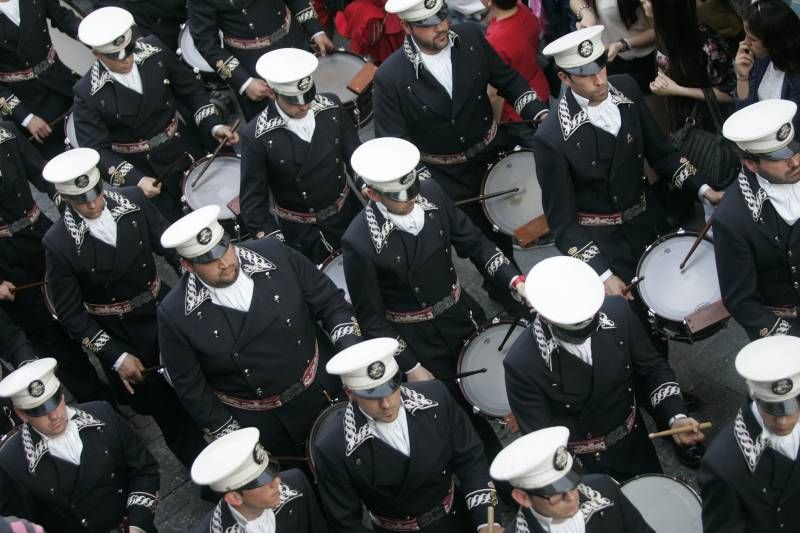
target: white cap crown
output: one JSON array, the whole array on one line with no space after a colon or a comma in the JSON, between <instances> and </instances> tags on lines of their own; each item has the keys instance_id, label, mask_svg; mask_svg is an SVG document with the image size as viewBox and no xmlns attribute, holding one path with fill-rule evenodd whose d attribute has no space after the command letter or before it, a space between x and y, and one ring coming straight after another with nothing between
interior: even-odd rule
<instances>
[{"instance_id":1,"label":"white cap crown","mask_svg":"<svg viewBox=\"0 0 800 533\"><path fill-rule=\"evenodd\" d=\"M306 93L313 85L313 74L317 68L319 61L314 55L304 50L293 48L282 48L265 53L259 58L256 64L256 71L277 93L289 96L296 96Z\"/></svg>"},{"instance_id":2,"label":"white cap crown","mask_svg":"<svg viewBox=\"0 0 800 533\"><path fill-rule=\"evenodd\" d=\"M15 407L25 410L32 409L40 406L52 397L59 390L60 382L55 374L57 363L55 358L44 358L27 363L5 377L0 383L0 397L10 398Z\"/></svg>"},{"instance_id":3,"label":"white cap crown","mask_svg":"<svg viewBox=\"0 0 800 533\"><path fill-rule=\"evenodd\" d=\"M335 355L326 365L327 372L332 375L339 375L344 385L355 391L375 388L390 381L399 371L399 367L395 359L395 353L400 345L396 339L386 337L367 340L346 348Z\"/></svg>"},{"instance_id":4,"label":"white cap crown","mask_svg":"<svg viewBox=\"0 0 800 533\"><path fill-rule=\"evenodd\" d=\"M769 99L756 102L741 109L732 114L724 123L722 132L724 137L736 143L742 150L755 154L764 154L777 151L789 145L794 139L794 133L793 119L797 110L797 104L792 101L777 99Z\"/></svg>"},{"instance_id":5,"label":"white cap crown","mask_svg":"<svg viewBox=\"0 0 800 533\"><path fill-rule=\"evenodd\" d=\"M491 477L499 481L507 481L516 488L532 490L547 486L562 478L572 469L573 459L567 448L569 430L562 426L554 426L530 433L517 439L498 453L491 465L490 472Z\"/></svg>"},{"instance_id":6,"label":"white cap crown","mask_svg":"<svg viewBox=\"0 0 800 533\"><path fill-rule=\"evenodd\" d=\"M77 148L59 154L50 160L45 166L42 173L46 181L53 183L57 191L67 195L74 196L82 194L94 188L100 180L100 173L97 165L100 159L100 155L96 150L89 148Z\"/></svg>"},{"instance_id":7,"label":"white cap crown","mask_svg":"<svg viewBox=\"0 0 800 533\"><path fill-rule=\"evenodd\" d=\"M370 140L360 145L353 153L351 157L351 163L354 170L368 185L385 192L400 192L411 186L416 179L415 169L420 159L420 153L416 146L403 139L391 137L384 137Z\"/></svg>"},{"instance_id":8,"label":"white cap crown","mask_svg":"<svg viewBox=\"0 0 800 533\"><path fill-rule=\"evenodd\" d=\"M736 370L747 382L751 395L756 399L768 402L781 402L796 397L800 394L800 337L779 335L762 338L751 342L741 349L737 355L735 362Z\"/></svg>"},{"instance_id":9,"label":"white cap crown","mask_svg":"<svg viewBox=\"0 0 800 533\"><path fill-rule=\"evenodd\" d=\"M86 15L79 25L78 36L81 42L99 52L104 53L112 53L123 49L130 43L132 36L131 28L134 24L134 18L130 12L120 7L111 6L100 8Z\"/></svg>"},{"instance_id":10,"label":"white cap crown","mask_svg":"<svg viewBox=\"0 0 800 533\"><path fill-rule=\"evenodd\" d=\"M578 324L591 318L599 311L605 298L605 291L603 283L595 271L587 264L576 258L565 256L558 256L545 259L536 264L526 276L525 291L528 301L541 316L553 323L566 326Z\"/></svg>"},{"instance_id":11,"label":"white cap crown","mask_svg":"<svg viewBox=\"0 0 800 533\"><path fill-rule=\"evenodd\" d=\"M206 485L216 492L223 493L235 490L246 485L255 479L265 471L269 462L269 456L267 452L259 442L260 434L258 428L248 427L230 433L213 441L196 458L191 469L192 480L199 485Z\"/></svg>"},{"instance_id":12,"label":"white cap crown","mask_svg":"<svg viewBox=\"0 0 800 533\"><path fill-rule=\"evenodd\" d=\"M552 56L558 66L566 69L577 68L593 62L605 53L605 46L602 40L603 25L596 25L566 34L547 45L543 51L544 55Z\"/></svg>"},{"instance_id":13,"label":"white cap crown","mask_svg":"<svg viewBox=\"0 0 800 533\"><path fill-rule=\"evenodd\" d=\"M220 207L216 205L208 205L189 213L168 227L161 236L161 244L166 248L174 248L180 256L190 260L204 254L216 246L224 236L224 230L217 220L220 212Z\"/></svg>"}]
</instances>

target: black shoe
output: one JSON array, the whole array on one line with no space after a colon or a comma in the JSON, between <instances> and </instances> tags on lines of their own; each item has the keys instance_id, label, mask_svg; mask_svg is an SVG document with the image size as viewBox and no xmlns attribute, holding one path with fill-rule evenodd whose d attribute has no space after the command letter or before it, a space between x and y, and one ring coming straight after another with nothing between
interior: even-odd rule
<instances>
[{"instance_id":1,"label":"black shoe","mask_svg":"<svg viewBox=\"0 0 800 533\"><path fill-rule=\"evenodd\" d=\"M688 411L692 412L696 411L702 407L704 403L699 397L693 394L688 392L682 391L681 394L683 398L686 405Z\"/></svg>"},{"instance_id":2,"label":"black shoe","mask_svg":"<svg viewBox=\"0 0 800 533\"><path fill-rule=\"evenodd\" d=\"M686 467L692 469L697 469L700 465L701 460L707 448L702 443L684 447L673 442L677 459Z\"/></svg>"}]
</instances>

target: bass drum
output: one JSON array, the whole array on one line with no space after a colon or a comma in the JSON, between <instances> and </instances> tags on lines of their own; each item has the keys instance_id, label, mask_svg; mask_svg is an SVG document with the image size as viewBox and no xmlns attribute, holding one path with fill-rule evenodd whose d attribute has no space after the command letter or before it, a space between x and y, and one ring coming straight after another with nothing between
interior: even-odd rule
<instances>
[{"instance_id":1,"label":"bass drum","mask_svg":"<svg viewBox=\"0 0 800 533\"><path fill-rule=\"evenodd\" d=\"M700 497L690 486L682 481L672 477L660 474L646 474L630 479L621 485L621 491L639 511L650 527L658 533L702 533L702 506Z\"/></svg>"},{"instance_id":2,"label":"bass drum","mask_svg":"<svg viewBox=\"0 0 800 533\"><path fill-rule=\"evenodd\" d=\"M537 178L534 155L530 150L520 149L502 156L489 167L483 180L481 194L486 195L516 188L518 192L488 199L482 202L484 212L496 231L512 236L517 229L527 224L533 219L544 215L541 189Z\"/></svg>"},{"instance_id":3,"label":"bass drum","mask_svg":"<svg viewBox=\"0 0 800 533\"><path fill-rule=\"evenodd\" d=\"M342 427L345 410L348 404L348 401L341 401L332 404L322 411L317 418L311 428L306 443L306 455L311 472L316 476L316 466L317 462L314 455L314 444L318 441L321 434L326 428L330 428L338 426Z\"/></svg>"},{"instance_id":4,"label":"bass drum","mask_svg":"<svg viewBox=\"0 0 800 533\"><path fill-rule=\"evenodd\" d=\"M347 285L344 271L342 250L336 250L320 265L320 270L328 276L333 281L336 286L344 291L344 297L347 302L351 304L351 301Z\"/></svg>"},{"instance_id":5,"label":"bass drum","mask_svg":"<svg viewBox=\"0 0 800 533\"><path fill-rule=\"evenodd\" d=\"M248 234L239 219L238 213L233 210L238 203L241 171L240 159L238 155L219 155L211 162L212 155L208 155L194 162L184 175L182 186L183 200L187 207L193 211L208 205L216 205L220 207L219 221L234 242L238 242L247 238ZM196 178L210 162L210 167L203 174L198 183L194 184Z\"/></svg>"},{"instance_id":6,"label":"bass drum","mask_svg":"<svg viewBox=\"0 0 800 533\"><path fill-rule=\"evenodd\" d=\"M503 419L510 415L511 410L506 392L503 362L512 345L525 329L521 324L517 324L500 351L500 345L515 323L511 321L497 321L481 328L469 338L463 348L459 357L457 370L459 374L485 368L486 372L459 379L458 384L465 398L473 407L473 412L493 418Z\"/></svg>"},{"instance_id":7,"label":"bass drum","mask_svg":"<svg viewBox=\"0 0 800 533\"><path fill-rule=\"evenodd\" d=\"M332 93L339 97L344 108L351 116L358 127L364 127L372 118L372 83L359 95L347 87L350 82L368 62L364 57L343 49L338 49L333 52L319 58L319 64L313 76L316 87L318 93Z\"/></svg>"}]
</instances>

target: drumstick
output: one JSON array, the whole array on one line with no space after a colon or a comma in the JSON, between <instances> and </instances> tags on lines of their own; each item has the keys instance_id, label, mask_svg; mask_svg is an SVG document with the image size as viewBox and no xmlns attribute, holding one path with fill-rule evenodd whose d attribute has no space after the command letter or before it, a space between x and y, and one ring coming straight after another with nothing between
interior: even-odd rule
<instances>
[{"instance_id":1,"label":"drumstick","mask_svg":"<svg viewBox=\"0 0 800 533\"><path fill-rule=\"evenodd\" d=\"M469 371L438 378L435 378L441 381L446 381L457 380L474 375L487 372L487 368L482 368L477 370Z\"/></svg>"},{"instance_id":2,"label":"drumstick","mask_svg":"<svg viewBox=\"0 0 800 533\"><path fill-rule=\"evenodd\" d=\"M631 283L623 288L622 291L623 296L624 296L630 293L633 288L634 288L646 278L642 275L641 277L637 277L633 279Z\"/></svg>"},{"instance_id":3,"label":"drumstick","mask_svg":"<svg viewBox=\"0 0 800 533\"><path fill-rule=\"evenodd\" d=\"M166 170L161 173L155 180L153 183L153 187L159 185L176 166L185 156L189 155L188 152L184 152L169 165Z\"/></svg>"},{"instance_id":4,"label":"drumstick","mask_svg":"<svg viewBox=\"0 0 800 533\"><path fill-rule=\"evenodd\" d=\"M494 507L493 505L489 505L487 509L487 519L488 533L494 533Z\"/></svg>"},{"instance_id":5,"label":"drumstick","mask_svg":"<svg viewBox=\"0 0 800 533\"><path fill-rule=\"evenodd\" d=\"M46 280L35 282L14 287L9 290L13 294L27 289L32 288L38 287L47 284Z\"/></svg>"},{"instance_id":6,"label":"drumstick","mask_svg":"<svg viewBox=\"0 0 800 533\"><path fill-rule=\"evenodd\" d=\"M520 191L520 188L516 187L511 189L496 192L492 193L484 194L462 200L456 201L455 204L457 206L461 206L472 203L483 201L500 196L516 193Z\"/></svg>"},{"instance_id":7,"label":"drumstick","mask_svg":"<svg viewBox=\"0 0 800 533\"><path fill-rule=\"evenodd\" d=\"M164 364L151 367L145 369L141 371L142 376L146 376L152 373L157 372L165 368Z\"/></svg>"},{"instance_id":8,"label":"drumstick","mask_svg":"<svg viewBox=\"0 0 800 533\"><path fill-rule=\"evenodd\" d=\"M688 433L693 431L693 426L689 425L683 425L676 428L671 429L663 431L653 433L649 433L648 438L653 439L660 437L665 437L684 433ZM699 430L707 429L712 427L712 422L703 422L699 424Z\"/></svg>"},{"instance_id":9,"label":"drumstick","mask_svg":"<svg viewBox=\"0 0 800 533\"><path fill-rule=\"evenodd\" d=\"M51 128L55 125L61 121L72 111L72 106L65 111L65 112L54 119L52 121L48 122L48 126ZM30 135L28 138L29 142L30 141L34 140L34 136Z\"/></svg>"},{"instance_id":10,"label":"drumstick","mask_svg":"<svg viewBox=\"0 0 800 533\"><path fill-rule=\"evenodd\" d=\"M698 235L689 251L686 256L680 264L678 269L683 270L687 262L692 255L695 251L711 227L713 218L713 214L712 214L701 231Z\"/></svg>"},{"instance_id":11,"label":"drumstick","mask_svg":"<svg viewBox=\"0 0 800 533\"><path fill-rule=\"evenodd\" d=\"M509 328L505 336L500 344L498 348L498 351L502 351L503 348L505 344L508 340L518 324L519 323L515 321Z\"/></svg>"},{"instance_id":12,"label":"drumstick","mask_svg":"<svg viewBox=\"0 0 800 533\"><path fill-rule=\"evenodd\" d=\"M219 141L219 143L217 147L212 154L212 155L208 162L203 168L198 175L191 184L191 187L194 188L207 170L211 165L221 149L225 144L228 138L224 138ZM241 121L238 117L231 127L231 133L234 133L237 129Z\"/></svg>"}]
</instances>

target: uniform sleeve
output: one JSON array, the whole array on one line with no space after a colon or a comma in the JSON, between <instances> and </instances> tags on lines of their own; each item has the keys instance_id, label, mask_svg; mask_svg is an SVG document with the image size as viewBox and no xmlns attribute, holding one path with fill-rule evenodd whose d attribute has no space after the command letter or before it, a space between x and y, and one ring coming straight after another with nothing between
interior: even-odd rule
<instances>
[{"instance_id":1,"label":"uniform sleeve","mask_svg":"<svg viewBox=\"0 0 800 533\"><path fill-rule=\"evenodd\" d=\"M198 427L202 428L205 433L215 439L239 429L240 425L232 416L225 405L219 400L208 384L199 361L188 340L161 306L158 311L159 347L170 378L179 399Z\"/></svg>"},{"instance_id":2,"label":"uniform sleeve","mask_svg":"<svg viewBox=\"0 0 800 533\"><path fill-rule=\"evenodd\" d=\"M758 292L758 278L754 252L743 237L742 230L727 222L725 217L715 216L713 222L715 256L722 299L725 306L738 323L745 329L751 338L780 334L786 334L791 330L794 335L800 328L800 320L778 317L765 306Z\"/></svg>"},{"instance_id":3,"label":"uniform sleeve","mask_svg":"<svg viewBox=\"0 0 800 533\"><path fill-rule=\"evenodd\" d=\"M215 7L205 0L189 0L187 4L189 25L195 45L198 50L222 80L226 82L237 94L244 83L251 77L256 77L255 73L248 72L245 66L240 64L239 60L225 46L220 43L219 34L219 25Z\"/></svg>"},{"instance_id":4,"label":"uniform sleeve","mask_svg":"<svg viewBox=\"0 0 800 533\"><path fill-rule=\"evenodd\" d=\"M102 116L82 97L76 93L74 100L73 114L76 136L80 146L97 150L100 156L98 166L102 178L109 182L112 186L137 185L145 173L116 153L111 148L111 136Z\"/></svg>"},{"instance_id":5,"label":"uniform sleeve","mask_svg":"<svg viewBox=\"0 0 800 533\"><path fill-rule=\"evenodd\" d=\"M279 227L270 209L269 171L268 156L262 141L254 136L254 130L248 125L247 131L240 134L241 144L240 211L245 225L253 235L263 232L266 236L279 231Z\"/></svg>"},{"instance_id":6,"label":"uniform sleeve","mask_svg":"<svg viewBox=\"0 0 800 533\"><path fill-rule=\"evenodd\" d=\"M361 143L358 133L357 125L340 103L339 110L340 110L341 138L342 139L341 146L343 160L348 174L353 180L357 188L361 190L364 183L360 176L357 176L352 167L351 162L352 155Z\"/></svg>"},{"instance_id":7,"label":"uniform sleeve","mask_svg":"<svg viewBox=\"0 0 800 533\"><path fill-rule=\"evenodd\" d=\"M704 459L701 463L697 478L702 498L702 520L704 533L748 533L748 521L742 512L742 503L733 483L730 482L719 475L714 465ZM717 438L726 438L725 434L720 434Z\"/></svg>"},{"instance_id":8,"label":"uniform sleeve","mask_svg":"<svg viewBox=\"0 0 800 533\"><path fill-rule=\"evenodd\" d=\"M293 265L305 301L314 317L320 321L331 339L337 351L361 342L362 338L359 324L356 320L354 308L345 301L343 291L337 287L330 278L319 270L310 260L290 247L281 245L286 252Z\"/></svg>"},{"instance_id":9,"label":"uniform sleeve","mask_svg":"<svg viewBox=\"0 0 800 533\"><path fill-rule=\"evenodd\" d=\"M363 512L361 499L346 469L344 450L332 445L331 440L322 440L314 443L318 465L316 466L317 484L320 494L321 501L330 522L330 528L333 533L370 533L368 529L364 527L362 520ZM340 456L334 454L341 452Z\"/></svg>"},{"instance_id":10,"label":"uniform sleeve","mask_svg":"<svg viewBox=\"0 0 800 533\"><path fill-rule=\"evenodd\" d=\"M16 145L19 159L24 168L25 174L29 182L39 191L45 193L52 199L55 193L54 185L44 179L42 172L46 162L40 153L27 138L26 130L22 129L10 124L4 124L3 126L13 132L17 139Z\"/></svg>"},{"instance_id":11,"label":"uniform sleeve","mask_svg":"<svg viewBox=\"0 0 800 533\"><path fill-rule=\"evenodd\" d=\"M288 482L291 488L299 489L303 494L305 522L306 528L301 530L309 533L329 533L329 528L325 516L322 512L317 498L317 494L313 487L302 471L294 469L286 472L282 473L282 479Z\"/></svg>"},{"instance_id":12,"label":"uniform sleeve","mask_svg":"<svg viewBox=\"0 0 800 533\"><path fill-rule=\"evenodd\" d=\"M514 345L504 361L505 381L507 395L512 412L518 423L522 434L526 434L550 426L552 417L550 403L534 380L527 375L517 362L520 358L512 354L523 349L526 357L539 357L538 351L529 350L530 342L525 342L533 334L527 329Z\"/></svg>"},{"instance_id":13,"label":"uniform sleeve","mask_svg":"<svg viewBox=\"0 0 800 533\"><path fill-rule=\"evenodd\" d=\"M537 175L542 191L542 200L548 224L554 236L557 247L562 253L578 258L587 263L600 275L610 268L609 262L594 242L588 231L577 223L577 211L573 181L568 162L562 151L552 144L554 140L544 136L544 130L540 129L535 136L533 144Z\"/></svg>"},{"instance_id":14,"label":"uniform sleeve","mask_svg":"<svg viewBox=\"0 0 800 533\"><path fill-rule=\"evenodd\" d=\"M413 369L418 363L420 358L413 349L398 333L391 323L385 317L386 310L380 290L377 270L372 261L365 257L345 238L342 242L345 276L349 292L364 335L369 338L388 337L398 339L399 347L395 356L401 371L407 372Z\"/></svg>"},{"instance_id":15,"label":"uniform sleeve","mask_svg":"<svg viewBox=\"0 0 800 533\"><path fill-rule=\"evenodd\" d=\"M210 96L201 83L194 75L187 65L182 61L161 42L157 40L157 45L162 48L161 56L168 69L171 86L177 98L188 107L193 114L194 124L204 133L210 135L214 126L221 123L221 115L218 109L210 100Z\"/></svg>"},{"instance_id":16,"label":"uniform sleeve","mask_svg":"<svg viewBox=\"0 0 800 533\"><path fill-rule=\"evenodd\" d=\"M0 114L20 125L27 116L33 112L30 109L12 90L10 86L4 83L0 83Z\"/></svg>"},{"instance_id":17,"label":"uniform sleeve","mask_svg":"<svg viewBox=\"0 0 800 533\"><path fill-rule=\"evenodd\" d=\"M64 328L72 338L80 341L83 347L96 355L103 363L106 368L111 368L119 356L126 352L136 355L133 349L123 340L111 334L100 326L88 313L84 307L84 300L79 281L72 269L67 259L63 257L46 236L44 242L46 266L46 277L48 284L48 293L52 298L52 302L59 320ZM59 230L60 226L55 226L52 230Z\"/></svg>"},{"instance_id":18,"label":"uniform sleeve","mask_svg":"<svg viewBox=\"0 0 800 533\"><path fill-rule=\"evenodd\" d=\"M0 309L0 358L10 363L16 368L27 362L36 359L32 346L23 332L11 319L1 307Z\"/></svg>"},{"instance_id":19,"label":"uniform sleeve","mask_svg":"<svg viewBox=\"0 0 800 533\"><path fill-rule=\"evenodd\" d=\"M126 193L134 198L135 202L142 210L146 219L148 235L153 251L162 257L178 272L180 272L180 262L179 257L175 249L162 247L160 240L161 236L170 224L157 208L154 203L149 201L139 187L130 187Z\"/></svg>"},{"instance_id":20,"label":"uniform sleeve","mask_svg":"<svg viewBox=\"0 0 800 533\"><path fill-rule=\"evenodd\" d=\"M46 0L46 14L52 25L64 33L68 35L73 39L78 40L78 29L80 21L76 15L71 10L61 6L58 0Z\"/></svg>"},{"instance_id":21,"label":"uniform sleeve","mask_svg":"<svg viewBox=\"0 0 800 533\"><path fill-rule=\"evenodd\" d=\"M409 139L409 132L402 113L402 107L398 94L390 81L382 70L390 67L395 62L386 62L377 70L374 80L373 102L375 131L375 137L393 137Z\"/></svg>"},{"instance_id":22,"label":"uniform sleeve","mask_svg":"<svg viewBox=\"0 0 800 533\"><path fill-rule=\"evenodd\" d=\"M287 4L294 16L296 21L301 24L309 37L323 30L313 5L313 2L309 0L287 0Z\"/></svg>"}]
</instances>

